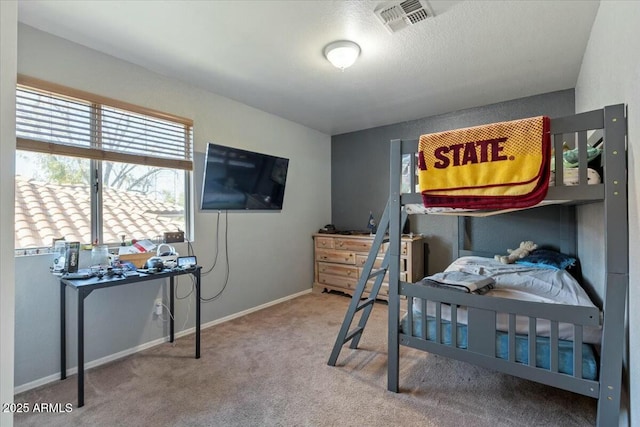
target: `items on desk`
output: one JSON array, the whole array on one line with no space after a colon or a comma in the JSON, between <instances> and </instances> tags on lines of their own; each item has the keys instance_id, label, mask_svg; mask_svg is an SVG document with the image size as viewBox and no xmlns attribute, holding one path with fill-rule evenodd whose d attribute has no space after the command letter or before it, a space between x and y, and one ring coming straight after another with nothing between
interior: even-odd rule
<instances>
[{"instance_id":1,"label":"items on desk","mask_svg":"<svg viewBox=\"0 0 640 427\"><path fill-rule=\"evenodd\" d=\"M76 272L72 272L66 273L61 276L61 278L66 279L76 280L77 279L87 279L93 277L93 274L89 271L85 269Z\"/></svg>"},{"instance_id":2,"label":"items on desk","mask_svg":"<svg viewBox=\"0 0 640 427\"><path fill-rule=\"evenodd\" d=\"M65 279L79 280L81 279L123 277L140 273L145 274L153 274L166 271L185 270L191 270L197 268L197 261L195 256L180 257L174 247L164 243L157 246L155 256L148 252L133 254L127 254L127 247L119 247L119 254L111 254L107 245L92 245L90 267L78 271L78 262L80 246L79 242L67 242L60 238L56 243L57 250L54 265L51 269L53 273ZM136 259L130 259L133 255Z\"/></svg>"},{"instance_id":3,"label":"items on desk","mask_svg":"<svg viewBox=\"0 0 640 427\"><path fill-rule=\"evenodd\" d=\"M64 238L59 239L54 239L54 255L53 264L51 268L52 272L56 273L57 272L61 272L64 270L66 251L66 242Z\"/></svg>"},{"instance_id":4,"label":"items on desk","mask_svg":"<svg viewBox=\"0 0 640 427\"><path fill-rule=\"evenodd\" d=\"M177 258L180 256L173 246L165 243L157 245L156 257L160 259L163 264L163 268L175 268L177 265Z\"/></svg>"},{"instance_id":5,"label":"items on desk","mask_svg":"<svg viewBox=\"0 0 640 427\"><path fill-rule=\"evenodd\" d=\"M185 256L181 257L177 257L177 266L178 268L187 269L194 268L197 264L197 260L196 256Z\"/></svg>"},{"instance_id":6,"label":"items on desk","mask_svg":"<svg viewBox=\"0 0 640 427\"><path fill-rule=\"evenodd\" d=\"M53 248L54 255L53 264L51 268L52 273L75 272L78 268L80 242L67 242L64 238L54 239L54 250Z\"/></svg>"},{"instance_id":7,"label":"items on desk","mask_svg":"<svg viewBox=\"0 0 640 427\"><path fill-rule=\"evenodd\" d=\"M69 242L66 244L65 259L65 271L69 273L78 272L80 243L78 242Z\"/></svg>"},{"instance_id":8,"label":"items on desk","mask_svg":"<svg viewBox=\"0 0 640 427\"><path fill-rule=\"evenodd\" d=\"M174 268L177 264L176 262L179 255L173 246L163 243L156 246L149 240L145 240L141 241L137 241L131 246L121 246L118 251L120 259L129 261L135 264L137 268L150 268L145 265L153 257L157 257L161 258L164 268ZM155 250L155 255L152 251Z\"/></svg>"},{"instance_id":9,"label":"items on desk","mask_svg":"<svg viewBox=\"0 0 640 427\"><path fill-rule=\"evenodd\" d=\"M137 268L137 266L133 263L125 260L119 259L117 262L120 267L125 269L128 270L135 271Z\"/></svg>"},{"instance_id":10,"label":"items on desk","mask_svg":"<svg viewBox=\"0 0 640 427\"><path fill-rule=\"evenodd\" d=\"M109 260L109 253L107 245L97 245L92 248L91 253L91 266L106 266L110 265Z\"/></svg>"},{"instance_id":11,"label":"items on desk","mask_svg":"<svg viewBox=\"0 0 640 427\"><path fill-rule=\"evenodd\" d=\"M165 267L162 257L156 256L148 259L144 266L145 271L150 273L154 273L162 271Z\"/></svg>"},{"instance_id":12,"label":"items on desk","mask_svg":"<svg viewBox=\"0 0 640 427\"><path fill-rule=\"evenodd\" d=\"M156 248L156 244L152 242L152 241L148 239L143 239L145 240L132 240L132 244L131 248L135 248L139 252L148 252L152 251Z\"/></svg>"},{"instance_id":13,"label":"items on desk","mask_svg":"<svg viewBox=\"0 0 640 427\"><path fill-rule=\"evenodd\" d=\"M94 277L101 278L105 277L109 278L116 277L125 277L132 274L137 274L135 268L131 270L127 268L117 267L94 267L96 266L86 269L80 269L76 272L66 272L61 275L61 279L79 280L92 278Z\"/></svg>"},{"instance_id":14,"label":"items on desk","mask_svg":"<svg viewBox=\"0 0 640 427\"><path fill-rule=\"evenodd\" d=\"M126 241L126 246L118 246L118 256L121 262L126 261L134 264L136 268L143 268L144 265L149 258L154 255L154 251L156 247L155 243L148 239L139 241L134 239L130 243Z\"/></svg>"}]
</instances>

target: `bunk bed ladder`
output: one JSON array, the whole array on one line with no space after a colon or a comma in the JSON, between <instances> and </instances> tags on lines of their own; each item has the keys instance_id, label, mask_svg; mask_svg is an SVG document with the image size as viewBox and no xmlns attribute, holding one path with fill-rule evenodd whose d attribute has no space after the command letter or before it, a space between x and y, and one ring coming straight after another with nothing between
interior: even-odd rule
<instances>
[{"instance_id":1,"label":"bunk bed ladder","mask_svg":"<svg viewBox=\"0 0 640 427\"><path fill-rule=\"evenodd\" d=\"M389 227L389 203L387 203L369 253L351 300L350 304L337 337L327 365L335 366L337 359L344 344L351 341L350 348L356 349L363 332L389 266L389 252L385 252L380 268L374 270L373 267L383 243L388 242L388 238L387 234ZM368 280L375 278L375 280L367 298L363 299ZM358 326L350 330L355 314L362 311ZM407 214L403 209L401 220L401 230L407 218Z\"/></svg>"}]
</instances>

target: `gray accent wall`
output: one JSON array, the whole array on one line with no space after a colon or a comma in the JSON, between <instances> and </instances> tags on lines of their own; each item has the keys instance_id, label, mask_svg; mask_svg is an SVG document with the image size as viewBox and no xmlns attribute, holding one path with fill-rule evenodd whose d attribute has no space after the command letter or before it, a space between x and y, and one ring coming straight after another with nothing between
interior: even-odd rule
<instances>
[{"instance_id":1,"label":"gray accent wall","mask_svg":"<svg viewBox=\"0 0 640 427\"><path fill-rule=\"evenodd\" d=\"M389 193L389 141L393 139L416 139L423 134L542 115L553 118L575 114L574 89L560 91L513 100L481 107L472 108L435 116L333 136L331 158L332 223L340 230L362 230L366 228L370 210L376 219L381 218ZM411 232L425 234L429 245L427 271L431 273L442 270L451 262L453 242L457 221L454 217L417 215L409 217ZM493 232L487 227L487 233Z\"/></svg>"}]
</instances>

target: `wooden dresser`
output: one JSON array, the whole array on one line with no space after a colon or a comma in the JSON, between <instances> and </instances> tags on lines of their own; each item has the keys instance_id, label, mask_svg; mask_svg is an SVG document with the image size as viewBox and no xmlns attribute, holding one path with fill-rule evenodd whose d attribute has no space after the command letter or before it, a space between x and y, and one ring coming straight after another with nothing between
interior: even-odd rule
<instances>
[{"instance_id":1,"label":"wooden dresser","mask_svg":"<svg viewBox=\"0 0 640 427\"><path fill-rule=\"evenodd\" d=\"M374 236L364 235L314 234L314 287L323 290L336 290L350 294L354 291L372 245ZM402 237L401 250L400 280L411 282L418 281L424 277L425 265L424 251L425 239L421 236L407 237ZM374 267L379 268L389 243L383 243ZM387 276L384 281L378 296L384 299L388 296ZM369 288L373 283L374 279L370 279Z\"/></svg>"}]
</instances>

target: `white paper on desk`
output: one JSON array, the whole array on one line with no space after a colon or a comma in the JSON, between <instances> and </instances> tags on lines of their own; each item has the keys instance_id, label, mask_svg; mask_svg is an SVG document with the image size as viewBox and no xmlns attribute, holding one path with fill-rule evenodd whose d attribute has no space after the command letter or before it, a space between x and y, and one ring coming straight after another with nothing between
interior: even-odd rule
<instances>
[{"instance_id":1,"label":"white paper on desk","mask_svg":"<svg viewBox=\"0 0 640 427\"><path fill-rule=\"evenodd\" d=\"M119 255L135 254L140 253L137 248L136 248L132 246L120 246L118 252Z\"/></svg>"},{"instance_id":2,"label":"white paper on desk","mask_svg":"<svg viewBox=\"0 0 640 427\"><path fill-rule=\"evenodd\" d=\"M152 240L144 239L146 240L142 240L135 242L137 243L133 243L131 247L137 249L138 253L148 252L152 251L156 248L156 244L151 241Z\"/></svg>"}]
</instances>

